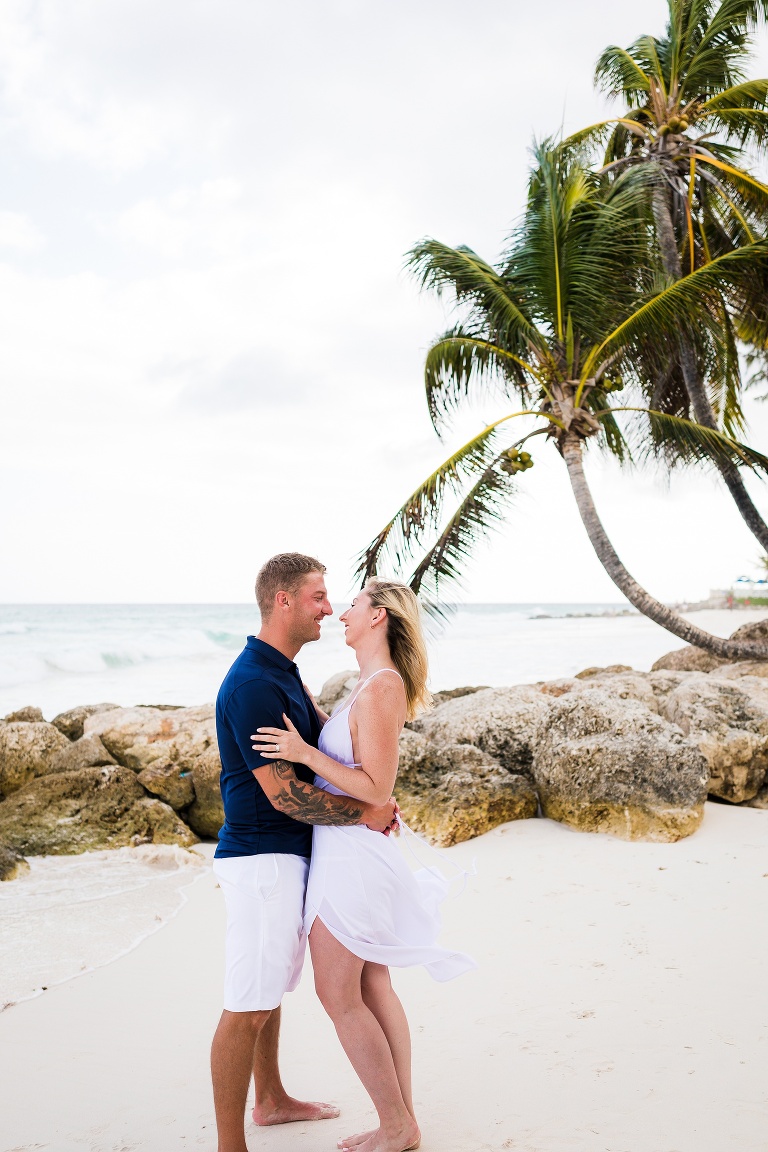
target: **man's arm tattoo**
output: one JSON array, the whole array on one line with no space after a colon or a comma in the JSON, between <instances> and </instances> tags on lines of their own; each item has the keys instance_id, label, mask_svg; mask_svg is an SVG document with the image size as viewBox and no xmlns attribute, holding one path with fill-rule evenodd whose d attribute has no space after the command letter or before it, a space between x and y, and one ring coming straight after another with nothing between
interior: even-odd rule
<instances>
[{"instance_id":1,"label":"man's arm tattoo","mask_svg":"<svg viewBox=\"0 0 768 1152\"><path fill-rule=\"evenodd\" d=\"M364 812L364 804L353 798L333 795L301 781L296 777L293 767L289 762L278 760L270 763L271 775L278 786L270 798L275 807L285 814L299 821L312 825L323 825L334 826L359 824Z\"/></svg>"}]
</instances>

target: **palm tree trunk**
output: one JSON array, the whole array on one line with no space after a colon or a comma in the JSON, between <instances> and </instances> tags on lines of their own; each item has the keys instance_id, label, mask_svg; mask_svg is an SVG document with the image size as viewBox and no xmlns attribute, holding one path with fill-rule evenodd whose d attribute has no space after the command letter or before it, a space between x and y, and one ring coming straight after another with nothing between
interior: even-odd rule
<instances>
[{"instance_id":1,"label":"palm tree trunk","mask_svg":"<svg viewBox=\"0 0 768 1152\"><path fill-rule=\"evenodd\" d=\"M567 467L572 488L582 520L594 549L607 574L628 600L642 613L664 628L687 642L728 660L768 659L768 648L759 645L724 639L710 634L692 625L667 606L653 598L639 585L625 568L608 537L598 515L584 474L582 458L582 442L576 435L568 435L559 443Z\"/></svg>"},{"instance_id":2,"label":"palm tree trunk","mask_svg":"<svg viewBox=\"0 0 768 1152\"><path fill-rule=\"evenodd\" d=\"M717 422L699 370L693 345L687 335L680 335L680 362L686 389L696 421L706 427L717 430ZM761 516L751 499L737 467L728 461L723 461L717 465L743 519L764 550L768 553L768 526ZM682 268L667 195L664 189L657 187L654 193L653 206L663 264L668 276L677 280L682 279Z\"/></svg>"}]
</instances>

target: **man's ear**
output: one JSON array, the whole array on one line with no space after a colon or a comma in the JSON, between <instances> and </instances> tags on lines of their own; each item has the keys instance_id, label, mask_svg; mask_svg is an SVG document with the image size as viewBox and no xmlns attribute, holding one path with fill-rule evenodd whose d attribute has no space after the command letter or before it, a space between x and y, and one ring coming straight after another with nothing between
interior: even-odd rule
<instances>
[{"instance_id":1,"label":"man's ear","mask_svg":"<svg viewBox=\"0 0 768 1152\"><path fill-rule=\"evenodd\" d=\"M288 593L283 591L278 591L275 596L275 607L278 609L284 609L290 607L290 598Z\"/></svg>"}]
</instances>

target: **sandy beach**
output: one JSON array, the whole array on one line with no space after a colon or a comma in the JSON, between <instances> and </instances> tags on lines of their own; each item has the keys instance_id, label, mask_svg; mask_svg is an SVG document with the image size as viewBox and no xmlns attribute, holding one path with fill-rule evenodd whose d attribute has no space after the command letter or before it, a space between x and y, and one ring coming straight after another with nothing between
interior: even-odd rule
<instances>
[{"instance_id":1,"label":"sandy beach","mask_svg":"<svg viewBox=\"0 0 768 1152\"><path fill-rule=\"evenodd\" d=\"M764 812L708 803L704 825L692 837L673 844L629 843L605 836L575 832L545 819L518 821L449 850L455 860L478 867L464 894L446 906L444 938L476 955L480 970L446 985L435 985L421 969L394 974L414 1031L416 1097L426 1152L764 1152L768 1147L768 1108L764 1074L768 1055L768 986L765 980L768 820ZM224 919L222 901L210 871L201 869L175 919L120 958L1 1013L0 1077L4 1086L0 1139L1 1152L155 1152L191 1148L214 1152L216 1145L207 1063L208 1044L219 1013ZM265 1130L247 1125L250 1150L333 1150L337 1138L371 1121L365 1097L314 994L308 965L301 986L285 1002L282 1059L287 1085L292 1092L339 1102L340 1120Z\"/></svg>"}]
</instances>

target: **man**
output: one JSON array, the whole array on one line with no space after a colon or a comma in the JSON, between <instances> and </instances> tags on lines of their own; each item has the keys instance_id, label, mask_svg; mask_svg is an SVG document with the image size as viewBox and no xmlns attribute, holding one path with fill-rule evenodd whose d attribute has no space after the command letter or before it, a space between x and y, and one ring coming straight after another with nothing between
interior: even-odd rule
<instances>
[{"instance_id":1,"label":"man","mask_svg":"<svg viewBox=\"0 0 768 1152\"><path fill-rule=\"evenodd\" d=\"M322 722L301 680L294 658L304 643L320 639L322 619L332 613L324 581L325 567L311 557L291 552L272 557L259 572L255 588L262 623L258 637L251 636L223 682L217 699L216 724L222 766L221 787L225 818L215 855L214 870L224 894L227 908L226 963L224 1009L212 1044L211 1061L219 1152L247 1152L243 1121L250 1076L254 1077L256 1092L253 1120L261 1125L330 1118L340 1114L335 1106L292 1099L282 1085L277 1060L281 999L298 984L306 943L302 925L304 899L311 849L312 825L364 824L383 833L393 823L394 801L376 807L314 788L309 770L282 760L265 760L252 749L251 733L263 726L284 727L283 713L288 715L306 741L316 745Z\"/></svg>"}]
</instances>

